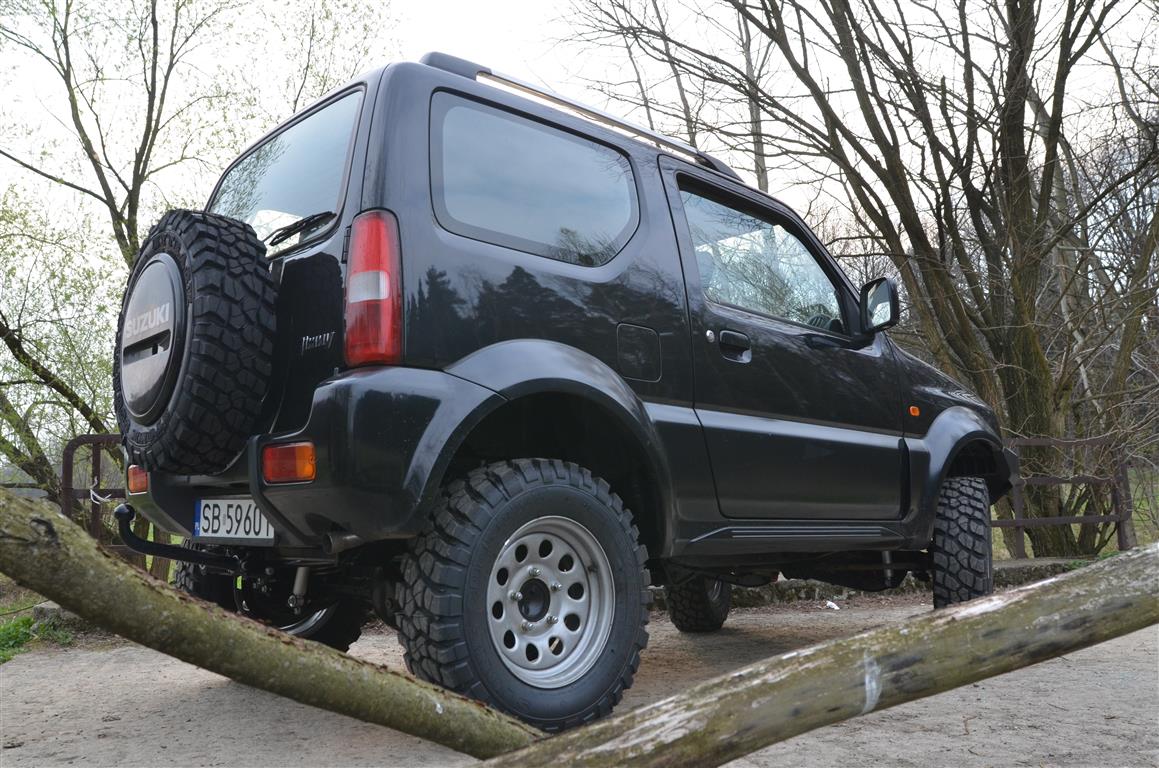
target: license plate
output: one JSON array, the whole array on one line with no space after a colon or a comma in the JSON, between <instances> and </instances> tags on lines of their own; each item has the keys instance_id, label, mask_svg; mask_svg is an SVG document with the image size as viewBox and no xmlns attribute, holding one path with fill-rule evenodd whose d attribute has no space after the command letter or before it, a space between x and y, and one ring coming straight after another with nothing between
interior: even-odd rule
<instances>
[{"instance_id":1,"label":"license plate","mask_svg":"<svg viewBox=\"0 0 1159 768\"><path fill-rule=\"evenodd\" d=\"M218 541L273 544L274 529L252 498L221 498L199 500L197 504L194 523L194 538L203 541Z\"/></svg>"}]
</instances>

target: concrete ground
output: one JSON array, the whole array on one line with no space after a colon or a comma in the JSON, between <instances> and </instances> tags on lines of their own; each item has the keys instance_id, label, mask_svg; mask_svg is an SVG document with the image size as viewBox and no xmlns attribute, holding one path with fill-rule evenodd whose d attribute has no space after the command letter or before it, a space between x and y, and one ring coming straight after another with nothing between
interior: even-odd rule
<instances>
[{"instance_id":1,"label":"concrete ground","mask_svg":"<svg viewBox=\"0 0 1159 768\"><path fill-rule=\"evenodd\" d=\"M384 728L307 707L245 686L135 645L113 640L70 649L31 651L0 667L0 765L7 766L409 766L460 766L476 762L460 754ZM736 761L732 766L861 766L1159 766L1159 628L1153 628L995 679L814 731ZM634 687L620 706L621 710L656 701L696 682L764 657L930 610L919 596L857 599L836 612L817 602L736 611L722 632L705 636L681 636L661 614L651 623L651 640ZM370 631L351 652L389 666L401 666L401 651L391 633Z\"/></svg>"}]
</instances>

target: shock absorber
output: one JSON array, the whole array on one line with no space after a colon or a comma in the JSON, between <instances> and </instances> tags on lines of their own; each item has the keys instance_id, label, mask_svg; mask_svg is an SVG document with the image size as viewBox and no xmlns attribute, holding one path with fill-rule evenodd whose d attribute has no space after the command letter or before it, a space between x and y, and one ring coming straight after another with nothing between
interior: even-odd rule
<instances>
[{"instance_id":1,"label":"shock absorber","mask_svg":"<svg viewBox=\"0 0 1159 768\"><path fill-rule=\"evenodd\" d=\"M288 606L296 613L300 613L305 603L305 598L310 570L308 566L299 566L296 570L293 584L292 593L287 601Z\"/></svg>"}]
</instances>

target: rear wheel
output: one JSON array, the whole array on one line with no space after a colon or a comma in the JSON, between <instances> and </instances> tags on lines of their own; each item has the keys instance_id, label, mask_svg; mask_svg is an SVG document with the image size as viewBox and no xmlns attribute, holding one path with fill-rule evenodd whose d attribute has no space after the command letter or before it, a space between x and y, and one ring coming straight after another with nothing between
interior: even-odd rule
<instances>
[{"instance_id":1,"label":"rear wheel","mask_svg":"<svg viewBox=\"0 0 1159 768\"><path fill-rule=\"evenodd\" d=\"M696 575L678 583L666 585L665 591L669 613L672 622L679 631L689 633L701 633L719 630L724 625L731 608L731 586L721 580L702 575Z\"/></svg>"},{"instance_id":2,"label":"rear wheel","mask_svg":"<svg viewBox=\"0 0 1159 768\"><path fill-rule=\"evenodd\" d=\"M933 544L931 548L933 596L935 609L990 594L993 590L991 532L988 489L982 477L952 477L945 480L941 487L935 519Z\"/></svg>"},{"instance_id":3,"label":"rear wheel","mask_svg":"<svg viewBox=\"0 0 1159 768\"><path fill-rule=\"evenodd\" d=\"M363 625L368 617L368 612L362 604L346 600L340 600L323 607L310 607L299 613L290 609L286 603L289 594L288 590L276 590L266 594L244 585L240 590L235 590L235 598L241 613L264 624L275 627L291 635L323 644L341 651L346 651L360 637Z\"/></svg>"},{"instance_id":4,"label":"rear wheel","mask_svg":"<svg viewBox=\"0 0 1159 768\"><path fill-rule=\"evenodd\" d=\"M362 605L348 601L338 601L311 611L295 613L285 605L286 596L275 592L264 594L245 584L239 589L235 578L228 575L208 572L199 565L178 561L174 573L174 588L233 612L239 612L248 617L297 637L314 641L345 652L359 638L363 624L368 614ZM187 540L183 546L192 549L200 549Z\"/></svg>"},{"instance_id":5,"label":"rear wheel","mask_svg":"<svg viewBox=\"0 0 1159 768\"><path fill-rule=\"evenodd\" d=\"M544 729L553 730L579 725L609 713L631 683L647 640L649 594L645 552L628 511L606 483L578 465L555 460L525 459L492 464L448 485L425 530L411 545L397 590L399 634L410 670L420 677L497 706Z\"/></svg>"}]
</instances>

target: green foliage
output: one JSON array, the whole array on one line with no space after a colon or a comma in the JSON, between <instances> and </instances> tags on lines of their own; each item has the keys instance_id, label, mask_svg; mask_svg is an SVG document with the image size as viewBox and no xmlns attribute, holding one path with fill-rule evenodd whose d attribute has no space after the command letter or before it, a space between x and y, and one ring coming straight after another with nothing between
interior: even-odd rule
<instances>
[{"instance_id":1,"label":"green foliage","mask_svg":"<svg viewBox=\"0 0 1159 768\"><path fill-rule=\"evenodd\" d=\"M1104 551L1093 557L1086 559L1079 559L1068 561L1064 566L1067 571L1075 570L1120 555L1120 551Z\"/></svg>"},{"instance_id":2,"label":"green foliage","mask_svg":"<svg viewBox=\"0 0 1159 768\"><path fill-rule=\"evenodd\" d=\"M116 320L128 268L151 224L166 208L203 206L219 172L242 148L299 108L368 67L387 62L391 53L389 3L364 0L269 0L241 4L226 0L150 4L134 0L85 3L0 1L0 132L0 342L0 482L33 482L53 495L64 441L77 434L117 430L112 411L111 371Z\"/></svg>"},{"instance_id":3,"label":"green foliage","mask_svg":"<svg viewBox=\"0 0 1159 768\"><path fill-rule=\"evenodd\" d=\"M8 661L17 654L25 650L24 646L33 639L32 627L33 621L32 616L23 616L0 624L0 664Z\"/></svg>"},{"instance_id":4,"label":"green foliage","mask_svg":"<svg viewBox=\"0 0 1159 768\"><path fill-rule=\"evenodd\" d=\"M25 615L0 623L0 664L7 662L16 655L28 649L28 645L36 641L41 641L60 646L72 645L75 636L69 630L51 623L38 625L34 621L33 617Z\"/></svg>"}]
</instances>

